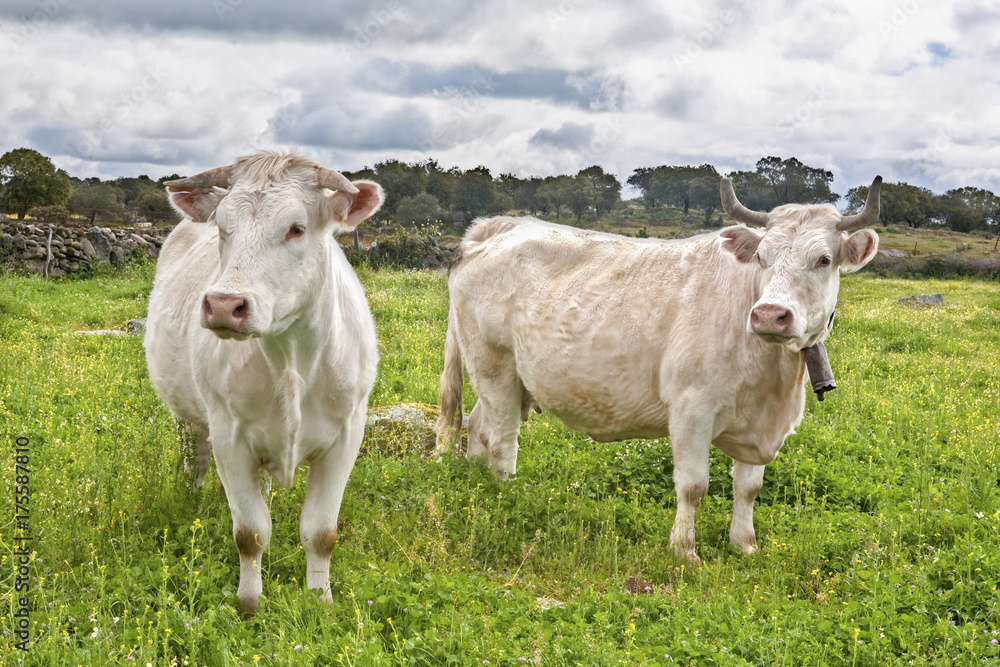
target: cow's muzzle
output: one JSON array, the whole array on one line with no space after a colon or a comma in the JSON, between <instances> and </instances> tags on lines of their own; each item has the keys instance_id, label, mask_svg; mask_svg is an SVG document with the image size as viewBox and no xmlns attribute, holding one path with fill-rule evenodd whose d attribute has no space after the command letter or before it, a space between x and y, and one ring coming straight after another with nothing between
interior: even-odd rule
<instances>
[{"instance_id":1,"label":"cow's muzzle","mask_svg":"<svg viewBox=\"0 0 1000 667\"><path fill-rule=\"evenodd\" d=\"M785 306L764 303L755 305L750 314L750 325L753 333L764 336L772 336L782 339L793 337L793 328L795 324L795 319L791 310Z\"/></svg>"},{"instance_id":2,"label":"cow's muzzle","mask_svg":"<svg viewBox=\"0 0 1000 667\"><path fill-rule=\"evenodd\" d=\"M205 294L202 303L202 326L211 330L222 338L244 338L252 333L252 321L254 310L251 299L245 295L217 292L210 292Z\"/></svg>"}]
</instances>

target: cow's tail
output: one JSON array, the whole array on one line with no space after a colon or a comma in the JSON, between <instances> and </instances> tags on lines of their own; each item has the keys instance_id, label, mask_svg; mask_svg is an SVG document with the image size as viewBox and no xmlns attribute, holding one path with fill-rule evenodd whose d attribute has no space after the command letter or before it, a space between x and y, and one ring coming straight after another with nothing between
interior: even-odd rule
<instances>
[{"instance_id":1,"label":"cow's tail","mask_svg":"<svg viewBox=\"0 0 1000 667\"><path fill-rule=\"evenodd\" d=\"M449 311L448 326L445 345L444 366L440 381L439 397L440 411L436 427L437 452L453 452L459 442L463 419L462 401L463 393L463 362L457 335L457 325L453 306Z\"/></svg>"}]
</instances>

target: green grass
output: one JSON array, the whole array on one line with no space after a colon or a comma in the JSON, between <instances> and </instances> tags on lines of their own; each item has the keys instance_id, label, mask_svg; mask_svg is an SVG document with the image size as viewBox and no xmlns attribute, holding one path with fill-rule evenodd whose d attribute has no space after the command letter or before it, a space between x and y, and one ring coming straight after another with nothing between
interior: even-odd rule
<instances>
[{"instance_id":1,"label":"green grass","mask_svg":"<svg viewBox=\"0 0 1000 667\"><path fill-rule=\"evenodd\" d=\"M315 665L476 664L610 665L625 664L774 665L995 664L1000 660L996 582L1000 580L1000 293L993 282L894 281L859 275L843 280L837 322L828 345L839 387L821 404L810 397L804 421L767 472L755 514L760 554L745 557L727 544L732 491L728 457L714 453L709 493L698 513L698 548L707 565L692 570L675 561L668 544L675 507L668 442L659 440L597 445L546 414L534 416L522 431L518 480L500 485L483 465L450 456L435 462L410 443L364 449L347 487L331 569L334 603L327 607L302 589L305 560L298 543L297 519L303 496L303 474L290 492L275 486L270 501L275 531L265 556L263 610L249 621L237 614L238 560L229 511L213 472L198 493L185 486L176 427L149 385L139 338L74 335L73 330L115 328L143 313L153 274L149 265L87 279L46 281L0 275L0 433L4 511L0 523L0 629L14 629L14 440L23 434L31 440L32 624L33 645L25 654L7 633L0 642L0 664L51 665ZM371 407L410 403L436 404L447 306L445 278L431 273L364 271L362 275L379 330L382 359ZM898 295L944 291L945 307L920 310L897 303ZM467 383L466 408L475 400Z\"/></svg>"}]
</instances>

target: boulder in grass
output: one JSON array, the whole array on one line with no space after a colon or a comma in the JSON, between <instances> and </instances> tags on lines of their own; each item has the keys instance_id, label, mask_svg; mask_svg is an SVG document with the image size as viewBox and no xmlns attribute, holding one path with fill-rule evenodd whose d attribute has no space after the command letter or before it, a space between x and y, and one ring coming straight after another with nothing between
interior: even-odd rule
<instances>
[{"instance_id":1,"label":"boulder in grass","mask_svg":"<svg viewBox=\"0 0 1000 667\"><path fill-rule=\"evenodd\" d=\"M934 294L906 296L899 297L900 302L908 305L917 306L926 306L931 307L944 305L943 293L932 293Z\"/></svg>"}]
</instances>

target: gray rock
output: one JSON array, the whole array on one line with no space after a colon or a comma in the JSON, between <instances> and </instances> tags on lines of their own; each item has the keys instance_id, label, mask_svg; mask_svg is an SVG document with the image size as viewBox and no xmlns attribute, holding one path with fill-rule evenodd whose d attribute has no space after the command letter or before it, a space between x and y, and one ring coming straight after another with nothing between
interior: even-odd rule
<instances>
[{"instance_id":1,"label":"gray rock","mask_svg":"<svg viewBox=\"0 0 1000 667\"><path fill-rule=\"evenodd\" d=\"M95 226L87 230L85 236L81 239L81 243L85 240L90 244L94 252L89 254L95 255L101 259L106 260L111 259L112 246L110 241L101 229Z\"/></svg>"},{"instance_id":2,"label":"gray rock","mask_svg":"<svg viewBox=\"0 0 1000 667\"><path fill-rule=\"evenodd\" d=\"M927 295L919 295L899 297L899 301L908 305L923 306L943 306L944 302L943 293L934 293Z\"/></svg>"},{"instance_id":3,"label":"gray rock","mask_svg":"<svg viewBox=\"0 0 1000 667\"><path fill-rule=\"evenodd\" d=\"M427 413L422 407L411 405L402 405L378 408L369 411L366 424L375 425L381 422L400 424L413 428L421 428L433 431L435 424L435 418Z\"/></svg>"},{"instance_id":4,"label":"gray rock","mask_svg":"<svg viewBox=\"0 0 1000 667\"><path fill-rule=\"evenodd\" d=\"M80 249L88 258L97 255L96 249L94 247L86 237L81 237L80 242L79 240Z\"/></svg>"},{"instance_id":5,"label":"gray rock","mask_svg":"<svg viewBox=\"0 0 1000 667\"><path fill-rule=\"evenodd\" d=\"M377 450L386 455L396 456L415 451L422 456L436 456L434 427L437 416L433 407L415 404L375 408L369 411L366 424L366 438L361 450L365 453Z\"/></svg>"},{"instance_id":6,"label":"gray rock","mask_svg":"<svg viewBox=\"0 0 1000 667\"><path fill-rule=\"evenodd\" d=\"M878 249L878 254L882 255L886 257L893 258L904 257L905 253L901 251L895 249L889 248Z\"/></svg>"},{"instance_id":7,"label":"gray rock","mask_svg":"<svg viewBox=\"0 0 1000 667\"><path fill-rule=\"evenodd\" d=\"M126 326L126 331L128 335L137 336L144 333L146 325L146 318L138 318L127 321Z\"/></svg>"}]
</instances>

